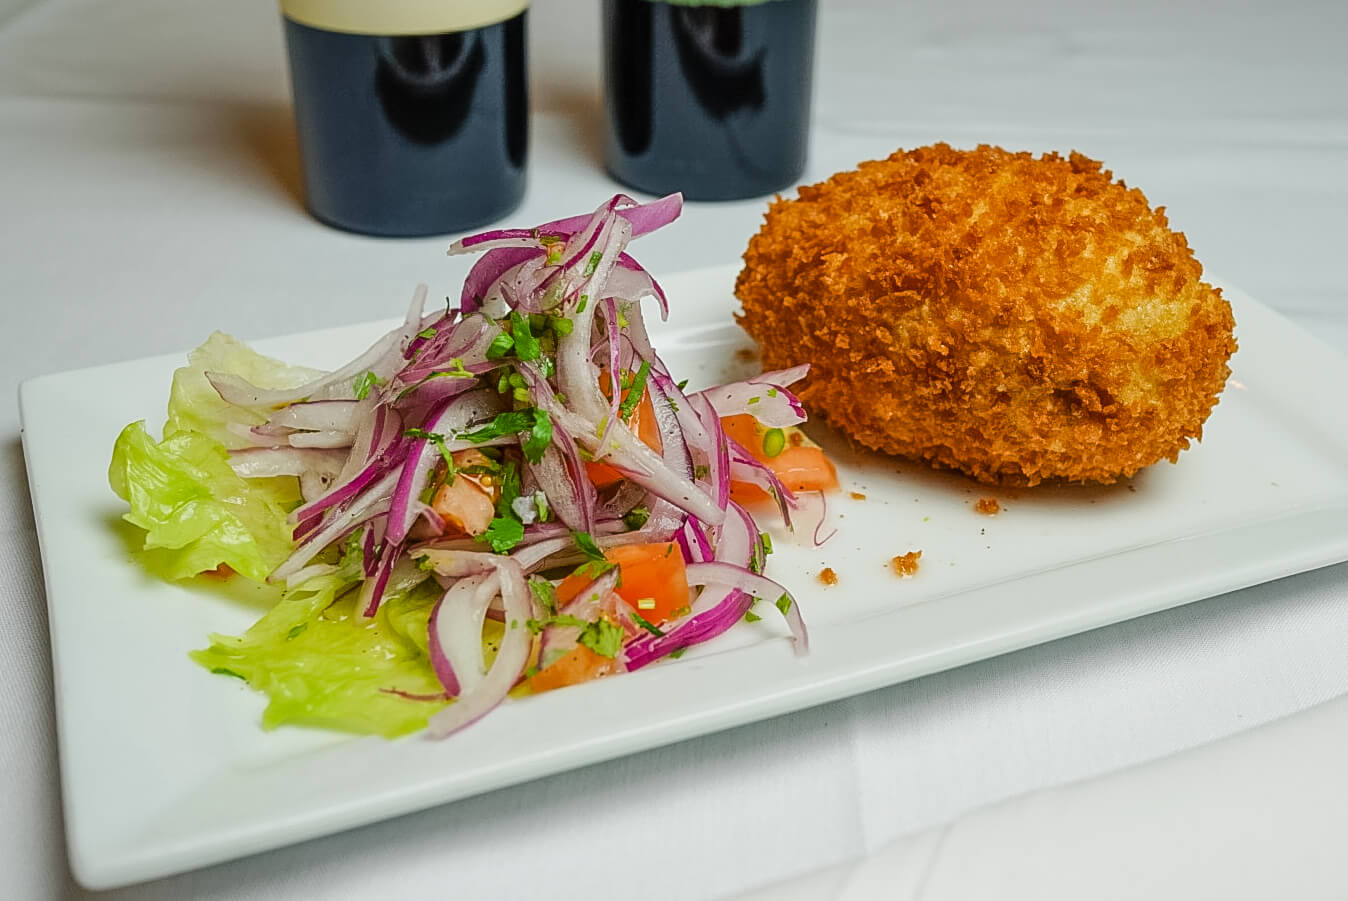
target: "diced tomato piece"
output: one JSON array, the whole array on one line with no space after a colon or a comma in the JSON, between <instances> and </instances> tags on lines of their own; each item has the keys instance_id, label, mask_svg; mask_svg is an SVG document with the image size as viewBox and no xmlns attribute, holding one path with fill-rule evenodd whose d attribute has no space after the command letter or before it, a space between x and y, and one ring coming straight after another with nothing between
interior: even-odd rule
<instances>
[{"instance_id":1,"label":"diced tomato piece","mask_svg":"<svg viewBox=\"0 0 1348 901\"><path fill-rule=\"evenodd\" d=\"M532 693L540 693L591 680L607 674L615 667L617 661L597 653L585 645L578 645L525 681Z\"/></svg>"},{"instance_id":2,"label":"diced tomato piece","mask_svg":"<svg viewBox=\"0 0 1348 901\"><path fill-rule=\"evenodd\" d=\"M642 617L653 624L664 622L689 603L689 594L685 564L680 548L673 541L648 544L619 546L605 550L605 558L619 568L619 578L616 593ZM593 579L587 574L572 574L562 581L556 591L558 602L564 605L573 600Z\"/></svg>"},{"instance_id":3,"label":"diced tomato piece","mask_svg":"<svg viewBox=\"0 0 1348 901\"><path fill-rule=\"evenodd\" d=\"M494 516L497 488L484 476L470 476L460 472L451 483L441 485L432 497L431 507L445 522L447 535L463 535L476 536L485 532ZM457 468L487 466L492 462L476 448L457 452L452 455Z\"/></svg>"},{"instance_id":4,"label":"diced tomato piece","mask_svg":"<svg viewBox=\"0 0 1348 901\"><path fill-rule=\"evenodd\" d=\"M658 452L663 448L649 392L643 391L640 402L634 407L631 415L623 420L634 432L641 441ZM619 482L624 476L617 469L602 462L586 463L587 474L594 485L598 488L603 489ZM611 384L607 371L603 370L600 376L600 387L606 398L611 396ZM622 401L626 401L629 391L623 390Z\"/></svg>"},{"instance_id":5,"label":"diced tomato piece","mask_svg":"<svg viewBox=\"0 0 1348 901\"><path fill-rule=\"evenodd\" d=\"M722 426L728 436L744 446L754 458L767 466L790 491L832 491L839 487L835 468L820 448L809 441L799 429L792 427L776 430L765 429L751 414L738 414L722 418ZM741 504L761 502L770 496L755 484L731 481L731 498ZM782 433L773 437L772 432Z\"/></svg>"}]
</instances>

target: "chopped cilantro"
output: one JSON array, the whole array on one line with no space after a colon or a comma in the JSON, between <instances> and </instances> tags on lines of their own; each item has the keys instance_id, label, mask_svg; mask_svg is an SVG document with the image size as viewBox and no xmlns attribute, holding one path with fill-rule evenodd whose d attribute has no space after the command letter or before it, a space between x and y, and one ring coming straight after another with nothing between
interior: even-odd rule
<instances>
[{"instance_id":1,"label":"chopped cilantro","mask_svg":"<svg viewBox=\"0 0 1348 901\"><path fill-rule=\"evenodd\" d=\"M557 599L555 587L550 581L539 577L529 578L529 586L540 607L549 614L555 613L557 606Z\"/></svg>"},{"instance_id":2,"label":"chopped cilantro","mask_svg":"<svg viewBox=\"0 0 1348 901\"><path fill-rule=\"evenodd\" d=\"M357 400L362 400L366 398L374 387L382 384L382 380L378 378L372 370L367 370L355 378L353 382L353 390Z\"/></svg>"},{"instance_id":3,"label":"chopped cilantro","mask_svg":"<svg viewBox=\"0 0 1348 901\"><path fill-rule=\"evenodd\" d=\"M768 532L762 532L759 536L765 554L769 554L773 553L773 546L771 536Z\"/></svg>"},{"instance_id":4,"label":"chopped cilantro","mask_svg":"<svg viewBox=\"0 0 1348 901\"><path fill-rule=\"evenodd\" d=\"M537 463L541 461L545 452L552 442L553 430L550 416L542 410L533 409L533 422L529 430L528 436L521 445L525 456L532 463Z\"/></svg>"},{"instance_id":5,"label":"chopped cilantro","mask_svg":"<svg viewBox=\"0 0 1348 901\"><path fill-rule=\"evenodd\" d=\"M605 618L601 618L584 626L579 637L579 642L602 656L610 658L615 658L621 650L624 634L623 629Z\"/></svg>"},{"instance_id":6,"label":"chopped cilantro","mask_svg":"<svg viewBox=\"0 0 1348 901\"><path fill-rule=\"evenodd\" d=\"M520 492L521 480L517 465L512 461L506 461L501 467L498 478L499 494L496 503L496 511L499 517L514 517L513 504Z\"/></svg>"},{"instance_id":7,"label":"chopped cilantro","mask_svg":"<svg viewBox=\"0 0 1348 901\"><path fill-rule=\"evenodd\" d=\"M759 403L761 400L761 396L753 396L748 399L747 404L751 405Z\"/></svg>"},{"instance_id":8,"label":"chopped cilantro","mask_svg":"<svg viewBox=\"0 0 1348 901\"><path fill-rule=\"evenodd\" d=\"M685 646L671 652L667 655L672 659L679 659L686 653L687 647Z\"/></svg>"},{"instance_id":9,"label":"chopped cilantro","mask_svg":"<svg viewBox=\"0 0 1348 901\"><path fill-rule=\"evenodd\" d=\"M755 613L751 609L745 612L744 619L745 621L750 623L759 621L763 618Z\"/></svg>"},{"instance_id":10,"label":"chopped cilantro","mask_svg":"<svg viewBox=\"0 0 1348 901\"><path fill-rule=\"evenodd\" d=\"M587 559L586 563L577 568L576 572L593 579L614 568L615 564L608 561L593 539L587 532L573 531L572 536L575 543Z\"/></svg>"},{"instance_id":11,"label":"chopped cilantro","mask_svg":"<svg viewBox=\"0 0 1348 901\"><path fill-rule=\"evenodd\" d=\"M552 317L549 321L549 325L552 331L559 337L563 337L571 334L575 325L571 319L564 317Z\"/></svg>"},{"instance_id":12,"label":"chopped cilantro","mask_svg":"<svg viewBox=\"0 0 1348 901\"><path fill-rule=\"evenodd\" d=\"M577 308L577 313L584 312L588 304L589 297L588 294L580 294L579 301Z\"/></svg>"},{"instance_id":13,"label":"chopped cilantro","mask_svg":"<svg viewBox=\"0 0 1348 901\"><path fill-rule=\"evenodd\" d=\"M644 630L657 637L662 637L665 633L664 631L647 620L639 614L635 612L631 614L634 622Z\"/></svg>"},{"instance_id":14,"label":"chopped cilantro","mask_svg":"<svg viewBox=\"0 0 1348 901\"><path fill-rule=\"evenodd\" d=\"M776 388L769 388L767 392L766 392L768 397L773 398L777 397L779 392Z\"/></svg>"},{"instance_id":15,"label":"chopped cilantro","mask_svg":"<svg viewBox=\"0 0 1348 901\"><path fill-rule=\"evenodd\" d=\"M684 379L676 383L676 387L681 391L685 389L689 382L689 379Z\"/></svg>"},{"instance_id":16,"label":"chopped cilantro","mask_svg":"<svg viewBox=\"0 0 1348 901\"><path fill-rule=\"evenodd\" d=\"M634 508L623 517L623 521L627 528L634 531L641 528L648 521L650 514L650 509L642 505Z\"/></svg>"},{"instance_id":17,"label":"chopped cilantro","mask_svg":"<svg viewBox=\"0 0 1348 901\"><path fill-rule=\"evenodd\" d=\"M522 540L524 529L518 519L498 517L493 519L485 532L477 539L487 542L495 553L505 554Z\"/></svg>"},{"instance_id":18,"label":"chopped cilantro","mask_svg":"<svg viewBox=\"0 0 1348 901\"><path fill-rule=\"evenodd\" d=\"M598 251L593 251L588 259L583 271L583 276L587 278L591 276L595 273L602 258L602 253Z\"/></svg>"},{"instance_id":19,"label":"chopped cilantro","mask_svg":"<svg viewBox=\"0 0 1348 901\"><path fill-rule=\"evenodd\" d=\"M459 437L473 444L480 444L508 434L529 433L522 444L525 456L532 463L539 462L552 439L552 425L550 417L543 411L531 408L500 413L493 418L492 422L473 431L457 433Z\"/></svg>"},{"instance_id":20,"label":"chopped cilantro","mask_svg":"<svg viewBox=\"0 0 1348 901\"><path fill-rule=\"evenodd\" d=\"M440 433L429 432L419 428L412 428L404 431L404 435L416 439L426 440L436 447L445 463L446 469L446 482L452 485L456 472L456 465L451 454L446 445L447 438Z\"/></svg>"},{"instance_id":21,"label":"chopped cilantro","mask_svg":"<svg viewBox=\"0 0 1348 901\"><path fill-rule=\"evenodd\" d=\"M553 614L540 619L530 619L526 621L527 628L534 634L538 634L549 626L558 625L583 629L592 624L573 615L561 614Z\"/></svg>"},{"instance_id":22,"label":"chopped cilantro","mask_svg":"<svg viewBox=\"0 0 1348 901\"><path fill-rule=\"evenodd\" d=\"M775 605L781 612L784 616L788 613L792 605L792 601L789 595L785 593L777 599Z\"/></svg>"},{"instance_id":23,"label":"chopped cilantro","mask_svg":"<svg viewBox=\"0 0 1348 901\"><path fill-rule=\"evenodd\" d=\"M543 522L547 520L549 516L550 510L545 493L541 491L536 491L533 496L536 514L539 522Z\"/></svg>"},{"instance_id":24,"label":"chopped cilantro","mask_svg":"<svg viewBox=\"0 0 1348 901\"><path fill-rule=\"evenodd\" d=\"M438 334L438 330L434 327L429 327L418 333L417 337L427 340L434 338Z\"/></svg>"},{"instance_id":25,"label":"chopped cilantro","mask_svg":"<svg viewBox=\"0 0 1348 901\"><path fill-rule=\"evenodd\" d=\"M516 357L522 361L530 361L538 359L540 355L540 349L538 341L532 333L530 321L516 312L509 313L510 335L513 340Z\"/></svg>"}]
</instances>

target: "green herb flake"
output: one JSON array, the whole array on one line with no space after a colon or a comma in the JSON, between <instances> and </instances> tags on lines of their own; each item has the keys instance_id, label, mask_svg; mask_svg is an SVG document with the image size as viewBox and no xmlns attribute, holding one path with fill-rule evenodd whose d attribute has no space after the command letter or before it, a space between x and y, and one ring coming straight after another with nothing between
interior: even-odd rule
<instances>
[{"instance_id":1,"label":"green herb flake","mask_svg":"<svg viewBox=\"0 0 1348 901\"><path fill-rule=\"evenodd\" d=\"M438 333L438 329L434 327L428 327L417 334L417 337L427 340L433 339Z\"/></svg>"},{"instance_id":2,"label":"green herb flake","mask_svg":"<svg viewBox=\"0 0 1348 901\"><path fill-rule=\"evenodd\" d=\"M761 621L762 617L758 615L751 610L747 610L743 618L747 622L756 622Z\"/></svg>"},{"instance_id":3,"label":"green herb flake","mask_svg":"<svg viewBox=\"0 0 1348 901\"><path fill-rule=\"evenodd\" d=\"M456 465L446 443L446 436L438 433L429 432L419 428L412 428L404 431L403 435L416 439L423 439L434 445L439 452L446 466L446 482L452 485L456 472Z\"/></svg>"},{"instance_id":4,"label":"green herb flake","mask_svg":"<svg viewBox=\"0 0 1348 901\"><path fill-rule=\"evenodd\" d=\"M680 659L686 652L688 647L682 647L669 653L668 656L671 659Z\"/></svg>"},{"instance_id":5,"label":"green herb flake","mask_svg":"<svg viewBox=\"0 0 1348 901\"><path fill-rule=\"evenodd\" d=\"M588 561L575 570L576 573L593 579L616 567L604 555L591 536L587 532L573 531L571 534L576 545Z\"/></svg>"},{"instance_id":6,"label":"green herb flake","mask_svg":"<svg viewBox=\"0 0 1348 901\"><path fill-rule=\"evenodd\" d=\"M602 259L602 253L598 251L593 251L588 259L583 271L583 277L589 278L595 273Z\"/></svg>"},{"instance_id":7,"label":"green herb flake","mask_svg":"<svg viewBox=\"0 0 1348 901\"><path fill-rule=\"evenodd\" d=\"M769 554L773 553L773 547L771 535L766 532L762 532L759 537L765 554Z\"/></svg>"},{"instance_id":8,"label":"green herb flake","mask_svg":"<svg viewBox=\"0 0 1348 901\"><path fill-rule=\"evenodd\" d=\"M758 404L761 400L761 396L753 396L748 399L747 404L751 405Z\"/></svg>"},{"instance_id":9,"label":"green herb flake","mask_svg":"<svg viewBox=\"0 0 1348 901\"><path fill-rule=\"evenodd\" d=\"M786 446L786 439L785 432L780 428L773 428L766 431L762 440L762 448L764 452L769 458L773 458L781 454Z\"/></svg>"},{"instance_id":10,"label":"green herb flake","mask_svg":"<svg viewBox=\"0 0 1348 901\"><path fill-rule=\"evenodd\" d=\"M550 581L539 577L529 578L529 586L539 606L549 614L555 613L558 605L555 587Z\"/></svg>"},{"instance_id":11,"label":"green herb flake","mask_svg":"<svg viewBox=\"0 0 1348 901\"><path fill-rule=\"evenodd\" d=\"M643 629L656 637L662 637L665 635L664 631L647 620L638 613L633 612L631 615L634 622Z\"/></svg>"},{"instance_id":12,"label":"green herb flake","mask_svg":"<svg viewBox=\"0 0 1348 901\"><path fill-rule=\"evenodd\" d=\"M487 529L478 539L489 544L493 551L498 554L505 554L522 540L524 529L522 523L513 518L496 517L491 522Z\"/></svg>"},{"instance_id":13,"label":"green herb flake","mask_svg":"<svg viewBox=\"0 0 1348 901\"><path fill-rule=\"evenodd\" d=\"M513 340L516 357L522 361L532 361L539 358L541 351L538 341L532 333L530 320L515 312L509 313L510 335Z\"/></svg>"},{"instance_id":14,"label":"green herb flake","mask_svg":"<svg viewBox=\"0 0 1348 901\"><path fill-rule=\"evenodd\" d=\"M773 398L777 398L779 391L775 388L768 388L770 389L766 392L768 397Z\"/></svg>"},{"instance_id":15,"label":"green herb flake","mask_svg":"<svg viewBox=\"0 0 1348 901\"><path fill-rule=\"evenodd\" d=\"M370 394L371 390L382 383L382 380L378 378L372 370L367 370L355 378L353 382L353 389L356 400L363 400Z\"/></svg>"},{"instance_id":16,"label":"green herb flake","mask_svg":"<svg viewBox=\"0 0 1348 901\"><path fill-rule=\"evenodd\" d=\"M577 313L583 313L587 307L589 299L589 294L581 294L579 297L579 302L577 308Z\"/></svg>"},{"instance_id":17,"label":"green herb flake","mask_svg":"<svg viewBox=\"0 0 1348 901\"><path fill-rule=\"evenodd\" d=\"M531 463L539 463L552 442L553 428L550 416L542 410L533 409L533 421L529 429L528 435L522 444L522 449L527 460Z\"/></svg>"},{"instance_id":18,"label":"green herb flake","mask_svg":"<svg viewBox=\"0 0 1348 901\"><path fill-rule=\"evenodd\" d=\"M615 659L622 648L624 633L622 628L606 619L601 618L583 627L579 638L579 642L601 656Z\"/></svg>"},{"instance_id":19,"label":"green herb flake","mask_svg":"<svg viewBox=\"0 0 1348 901\"><path fill-rule=\"evenodd\" d=\"M786 615L789 611L792 605L792 600L789 595L784 593L775 601L775 605L783 615Z\"/></svg>"},{"instance_id":20,"label":"green herb flake","mask_svg":"<svg viewBox=\"0 0 1348 901\"><path fill-rule=\"evenodd\" d=\"M689 379L684 379L676 383L676 387L681 391L685 389L689 382Z\"/></svg>"},{"instance_id":21,"label":"green herb flake","mask_svg":"<svg viewBox=\"0 0 1348 901\"><path fill-rule=\"evenodd\" d=\"M574 324L571 319L564 317L554 317L549 320L549 326L555 335L559 337L564 337L570 335L574 328Z\"/></svg>"},{"instance_id":22,"label":"green herb flake","mask_svg":"<svg viewBox=\"0 0 1348 901\"><path fill-rule=\"evenodd\" d=\"M421 555L414 559L418 570L425 572L430 572L434 570L434 565L428 555Z\"/></svg>"}]
</instances>

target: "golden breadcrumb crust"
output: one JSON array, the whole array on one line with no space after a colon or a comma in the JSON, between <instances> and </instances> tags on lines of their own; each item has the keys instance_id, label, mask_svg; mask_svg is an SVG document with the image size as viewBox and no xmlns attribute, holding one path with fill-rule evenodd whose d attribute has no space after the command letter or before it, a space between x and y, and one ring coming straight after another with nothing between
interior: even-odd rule
<instances>
[{"instance_id":1,"label":"golden breadcrumb crust","mask_svg":"<svg viewBox=\"0 0 1348 901\"><path fill-rule=\"evenodd\" d=\"M1151 209L1144 195L1081 154L1032 156L988 146L962 152L940 143L873 161L771 203L761 230L749 243L735 289L744 309L738 320L759 344L766 369L813 363L800 395L807 407L866 446L956 469L987 483L1034 485L1045 479L1113 481L1161 459L1174 460L1201 431L1229 374L1228 360L1236 347L1231 309L1218 290L1201 281L1201 269L1182 234L1169 229L1163 208Z\"/></svg>"}]
</instances>

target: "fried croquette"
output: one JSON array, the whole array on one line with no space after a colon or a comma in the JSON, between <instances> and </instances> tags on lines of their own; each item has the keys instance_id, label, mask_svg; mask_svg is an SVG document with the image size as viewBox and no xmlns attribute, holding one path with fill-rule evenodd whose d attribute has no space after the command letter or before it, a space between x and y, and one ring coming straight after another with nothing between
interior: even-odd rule
<instances>
[{"instance_id":1,"label":"fried croquette","mask_svg":"<svg viewBox=\"0 0 1348 901\"><path fill-rule=\"evenodd\" d=\"M1152 209L1144 196L1083 155L1011 153L989 145L962 152L940 143L867 163L772 203L760 231L749 243L735 288L744 310L737 318L760 347L765 370L812 363L800 396L809 409L865 446L962 471L986 484L1033 485L1045 480L1113 482L1163 458L1172 461L1197 438L1229 375L1228 360L1236 348L1230 305L1206 282L1183 234L1170 230L1163 208Z\"/></svg>"}]
</instances>

